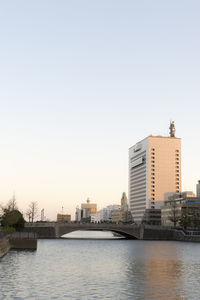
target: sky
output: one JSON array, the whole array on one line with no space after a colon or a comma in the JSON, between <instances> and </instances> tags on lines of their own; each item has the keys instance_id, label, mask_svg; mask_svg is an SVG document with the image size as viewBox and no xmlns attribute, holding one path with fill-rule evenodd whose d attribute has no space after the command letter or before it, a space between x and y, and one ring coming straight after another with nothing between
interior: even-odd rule
<instances>
[{"instance_id":1,"label":"sky","mask_svg":"<svg viewBox=\"0 0 200 300\"><path fill-rule=\"evenodd\" d=\"M4 204L15 194L19 208L25 213L31 201L37 201L40 210L44 208L47 219L54 220L63 207L64 213L70 213L74 219L75 207L90 198L100 209L111 204L119 204L123 192L128 193L128 148L150 134L167 136L169 132L169 122L174 119L176 126L176 136L182 138L182 190L191 190L195 192L197 180L200 179L200 54L200 1L170 0L166 1L154 0L53 0L9 0L0 2L0 136L1 140L0 153L0 203Z\"/></svg>"}]
</instances>

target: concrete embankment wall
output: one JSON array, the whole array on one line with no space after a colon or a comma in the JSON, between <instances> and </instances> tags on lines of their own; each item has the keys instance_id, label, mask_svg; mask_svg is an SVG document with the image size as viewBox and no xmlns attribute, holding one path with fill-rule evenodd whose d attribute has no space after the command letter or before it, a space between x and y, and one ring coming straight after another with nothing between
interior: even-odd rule
<instances>
[{"instance_id":1,"label":"concrete embankment wall","mask_svg":"<svg viewBox=\"0 0 200 300\"><path fill-rule=\"evenodd\" d=\"M9 250L15 249L18 250L36 250L37 248L37 237L34 235L30 233L28 233L16 232L16 233L2 237L0 237L0 258L7 254Z\"/></svg>"},{"instance_id":2,"label":"concrete embankment wall","mask_svg":"<svg viewBox=\"0 0 200 300\"><path fill-rule=\"evenodd\" d=\"M0 241L0 258L4 256L10 249L11 248L10 243L8 238L4 237L5 238L1 238Z\"/></svg>"},{"instance_id":3,"label":"concrete embankment wall","mask_svg":"<svg viewBox=\"0 0 200 300\"><path fill-rule=\"evenodd\" d=\"M185 232L179 230L167 228L159 228L148 226L149 227L145 227L143 231L143 235L141 239L146 240L165 240L174 241L193 242L200 242L200 236L191 235L187 235L183 233Z\"/></svg>"},{"instance_id":4,"label":"concrete embankment wall","mask_svg":"<svg viewBox=\"0 0 200 300\"><path fill-rule=\"evenodd\" d=\"M36 250L37 248L37 239L33 239L19 238L10 238L9 240L10 244L10 248L12 249L21 250Z\"/></svg>"},{"instance_id":5,"label":"concrete embankment wall","mask_svg":"<svg viewBox=\"0 0 200 300\"><path fill-rule=\"evenodd\" d=\"M16 232L8 236L11 248L12 249L25 250L23 249L32 250L36 250L37 248L37 235L33 233L27 232Z\"/></svg>"},{"instance_id":6,"label":"concrete embankment wall","mask_svg":"<svg viewBox=\"0 0 200 300\"><path fill-rule=\"evenodd\" d=\"M160 228L155 228L151 227L153 228L145 228L143 234L143 240L174 240L174 231L170 229Z\"/></svg>"}]
</instances>

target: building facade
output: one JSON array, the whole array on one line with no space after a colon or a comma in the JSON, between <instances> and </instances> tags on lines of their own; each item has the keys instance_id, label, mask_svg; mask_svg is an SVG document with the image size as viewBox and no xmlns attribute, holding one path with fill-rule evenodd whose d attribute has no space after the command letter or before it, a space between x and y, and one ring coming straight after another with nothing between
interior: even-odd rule
<instances>
[{"instance_id":1,"label":"building facade","mask_svg":"<svg viewBox=\"0 0 200 300\"><path fill-rule=\"evenodd\" d=\"M142 223L150 225L161 225L161 209L157 209L153 208L154 209L146 209L143 217Z\"/></svg>"},{"instance_id":2,"label":"building facade","mask_svg":"<svg viewBox=\"0 0 200 300\"><path fill-rule=\"evenodd\" d=\"M111 222L112 220L112 212L113 210L117 210L120 209L121 206L119 205L109 205L104 208L100 210L99 211L99 215L100 221L107 221Z\"/></svg>"},{"instance_id":3,"label":"building facade","mask_svg":"<svg viewBox=\"0 0 200 300\"><path fill-rule=\"evenodd\" d=\"M163 226L170 226L179 225L181 218L182 214L187 212L187 217L191 217L198 216L199 221L200 219L200 198L195 196L194 192L189 191L179 193L175 193L169 196L167 200L164 201L164 205L161 208L161 221Z\"/></svg>"},{"instance_id":4,"label":"building facade","mask_svg":"<svg viewBox=\"0 0 200 300\"><path fill-rule=\"evenodd\" d=\"M125 192L122 193L121 204L121 210L124 211L128 211L128 200Z\"/></svg>"},{"instance_id":5,"label":"building facade","mask_svg":"<svg viewBox=\"0 0 200 300\"><path fill-rule=\"evenodd\" d=\"M200 197L200 180L198 180L198 183L196 185L196 196L199 197Z\"/></svg>"},{"instance_id":6,"label":"building facade","mask_svg":"<svg viewBox=\"0 0 200 300\"><path fill-rule=\"evenodd\" d=\"M75 220L76 222L80 222L81 220L81 208L80 210L79 206L76 207L75 216Z\"/></svg>"},{"instance_id":7,"label":"building facade","mask_svg":"<svg viewBox=\"0 0 200 300\"><path fill-rule=\"evenodd\" d=\"M71 220L71 215L65 214L57 214L57 222L70 222Z\"/></svg>"},{"instance_id":8,"label":"building facade","mask_svg":"<svg viewBox=\"0 0 200 300\"><path fill-rule=\"evenodd\" d=\"M136 144L129 149L129 198L130 208L133 218L136 223L140 223L144 215L146 209L160 208L164 200L164 194L167 192L181 192L181 139L174 136L174 135L169 137L157 136L149 136Z\"/></svg>"},{"instance_id":9,"label":"building facade","mask_svg":"<svg viewBox=\"0 0 200 300\"><path fill-rule=\"evenodd\" d=\"M90 222L93 223L99 223L100 221L100 217L99 213L95 213L97 214L91 214L90 217Z\"/></svg>"},{"instance_id":10,"label":"building facade","mask_svg":"<svg viewBox=\"0 0 200 300\"><path fill-rule=\"evenodd\" d=\"M111 218L112 222L116 223L121 222L127 223L132 221L132 216L128 206L128 200L125 192L123 192L121 200L121 206L118 207L118 209L113 210L111 214Z\"/></svg>"},{"instance_id":11,"label":"building facade","mask_svg":"<svg viewBox=\"0 0 200 300\"><path fill-rule=\"evenodd\" d=\"M91 214L96 214L97 212L97 204L95 203L90 203L90 199L88 198L86 202L87 203L82 203L81 206L81 220L90 221L90 218Z\"/></svg>"}]
</instances>

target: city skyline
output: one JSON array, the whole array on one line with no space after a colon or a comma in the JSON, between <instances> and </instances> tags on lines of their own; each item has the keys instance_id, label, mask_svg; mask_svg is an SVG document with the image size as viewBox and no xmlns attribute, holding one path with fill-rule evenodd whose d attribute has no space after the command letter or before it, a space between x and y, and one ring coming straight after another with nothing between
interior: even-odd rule
<instances>
[{"instance_id":1,"label":"city skyline","mask_svg":"<svg viewBox=\"0 0 200 300\"><path fill-rule=\"evenodd\" d=\"M74 216L75 207L90 197L91 201L97 203L99 209L114 203L119 203L122 192L128 193L128 149L138 141L150 135L169 136L169 119L175 120L177 132L176 136L182 139L182 190L190 190L195 192L196 183L200 178L200 162L199 157L200 143L198 139L199 125L200 95L199 83L200 75L200 42L198 38L200 29L200 21L198 15L200 5L199 1L170 1L163 3L156 1L149 2L117 1L84 1L64 2L46 1L42 2L37 0L33 2L15 1L0 3L0 35L1 39L0 60L1 66L0 75L1 85L0 94L1 162L0 175L1 179L0 202L5 204L15 191L18 206L25 212L31 201L37 201L40 209L45 209L45 215L50 219L54 219L63 206L66 212Z\"/></svg>"}]
</instances>

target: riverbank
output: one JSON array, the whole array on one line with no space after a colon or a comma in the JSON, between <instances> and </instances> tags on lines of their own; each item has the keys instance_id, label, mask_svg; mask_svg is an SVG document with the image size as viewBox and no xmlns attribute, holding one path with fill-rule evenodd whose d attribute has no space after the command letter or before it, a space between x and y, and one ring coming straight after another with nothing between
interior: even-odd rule
<instances>
[{"instance_id":1,"label":"riverbank","mask_svg":"<svg viewBox=\"0 0 200 300\"><path fill-rule=\"evenodd\" d=\"M199 243L200 241L200 232L197 231L185 230L181 228L169 228L161 226L145 225L141 226L141 228L142 232L141 234L142 238L140 239L145 240L156 240L161 241L165 240L172 241L193 242L195 242Z\"/></svg>"},{"instance_id":2,"label":"riverbank","mask_svg":"<svg viewBox=\"0 0 200 300\"><path fill-rule=\"evenodd\" d=\"M37 248L37 237L36 235L32 233L17 232L10 235L8 235L2 234L0 238L0 258L7 254L10 250L36 250Z\"/></svg>"},{"instance_id":3,"label":"riverbank","mask_svg":"<svg viewBox=\"0 0 200 300\"><path fill-rule=\"evenodd\" d=\"M4 238L0 238L0 258L7 254L11 247L10 244L9 239L6 237L2 237Z\"/></svg>"}]
</instances>

